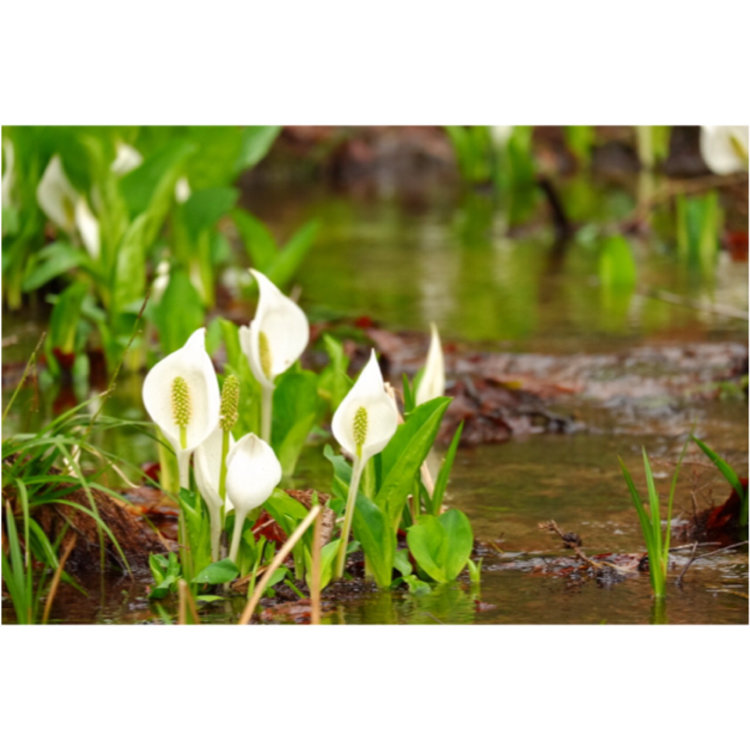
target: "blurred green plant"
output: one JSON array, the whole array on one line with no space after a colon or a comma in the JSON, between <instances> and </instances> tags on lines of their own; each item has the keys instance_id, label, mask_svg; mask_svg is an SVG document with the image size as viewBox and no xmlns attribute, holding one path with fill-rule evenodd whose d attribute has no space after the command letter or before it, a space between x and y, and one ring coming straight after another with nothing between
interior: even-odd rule
<instances>
[{"instance_id":1,"label":"blurred green plant","mask_svg":"<svg viewBox=\"0 0 750 750\"><path fill-rule=\"evenodd\" d=\"M693 440L708 458L713 462L730 485L737 494L740 504L739 522L747 533L748 515L748 493L747 488L741 481L735 470L723 459L704 442L692 435Z\"/></svg>"},{"instance_id":2,"label":"blurred green plant","mask_svg":"<svg viewBox=\"0 0 750 750\"><path fill-rule=\"evenodd\" d=\"M11 127L3 129L3 299L10 309L20 309L25 296L44 291L53 308L46 346L47 359L55 371L68 367L97 336L111 372L120 359L148 293L153 301L144 312L150 326L129 352L125 367L138 368L144 364L144 346L155 329L165 351L180 345L215 302L216 270L232 261L232 251L225 233L232 215L255 266L266 270L278 285L288 284L311 246L318 228L314 221L303 226L280 251L262 222L235 206L239 192L231 185L242 171L252 168L268 153L281 128L275 127Z\"/></svg>"},{"instance_id":3,"label":"blurred green plant","mask_svg":"<svg viewBox=\"0 0 750 750\"><path fill-rule=\"evenodd\" d=\"M704 195L695 197L680 195L676 196L676 233L678 254L690 268L695 269L708 276L713 275L719 248L719 236L723 221L722 212L719 205L718 195L714 190Z\"/></svg>"}]
</instances>

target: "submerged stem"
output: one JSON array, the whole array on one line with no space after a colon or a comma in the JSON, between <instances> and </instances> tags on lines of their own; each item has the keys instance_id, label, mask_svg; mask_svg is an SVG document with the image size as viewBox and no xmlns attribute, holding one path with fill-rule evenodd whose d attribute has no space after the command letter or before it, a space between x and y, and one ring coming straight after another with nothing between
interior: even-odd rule
<instances>
[{"instance_id":1,"label":"submerged stem","mask_svg":"<svg viewBox=\"0 0 750 750\"><path fill-rule=\"evenodd\" d=\"M350 482L340 543L337 555L336 569L335 578L342 578L346 560L346 553L353 517L354 508L362 471L366 462L362 462L361 458L357 456L353 460L351 481Z\"/></svg>"}]
</instances>

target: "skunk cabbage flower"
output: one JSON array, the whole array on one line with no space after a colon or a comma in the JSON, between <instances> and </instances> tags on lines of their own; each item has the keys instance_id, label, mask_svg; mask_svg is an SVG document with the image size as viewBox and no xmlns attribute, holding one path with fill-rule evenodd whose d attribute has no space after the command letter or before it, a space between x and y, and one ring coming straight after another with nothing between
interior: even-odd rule
<instances>
[{"instance_id":1,"label":"skunk cabbage flower","mask_svg":"<svg viewBox=\"0 0 750 750\"><path fill-rule=\"evenodd\" d=\"M218 424L220 399L219 388L211 360L205 350L205 328L200 328L191 335L185 345L163 359L150 370L143 383L143 401L149 415L175 449L178 460L181 487L188 487L190 453L206 439Z\"/></svg>"},{"instance_id":2,"label":"skunk cabbage flower","mask_svg":"<svg viewBox=\"0 0 750 750\"><path fill-rule=\"evenodd\" d=\"M373 349L370 359L354 385L341 403L333 416L332 429L334 437L347 452L363 463L383 449L395 432L398 422L398 414L394 401L386 394L382 375Z\"/></svg>"},{"instance_id":3,"label":"skunk cabbage flower","mask_svg":"<svg viewBox=\"0 0 750 750\"><path fill-rule=\"evenodd\" d=\"M258 284L260 293L256 315L250 325L240 327L240 341L243 351L247 357L253 374L262 385L273 387L275 377L288 369L299 357L307 345L309 338L309 326L306 316L296 303L286 296L261 272L250 269Z\"/></svg>"},{"instance_id":4,"label":"skunk cabbage flower","mask_svg":"<svg viewBox=\"0 0 750 750\"><path fill-rule=\"evenodd\" d=\"M250 269L259 286L260 295L255 317L249 326L241 326L239 332L240 345L248 360L251 371L262 387L262 424L261 437L270 443L271 405L275 378L289 368L302 353L309 341L309 324L303 311L277 288L263 273Z\"/></svg>"},{"instance_id":5,"label":"skunk cabbage flower","mask_svg":"<svg viewBox=\"0 0 750 750\"><path fill-rule=\"evenodd\" d=\"M132 146L122 142L118 142L116 149L116 156L110 167L111 171L119 175L124 175L140 166L143 161L142 155Z\"/></svg>"},{"instance_id":6,"label":"skunk cabbage flower","mask_svg":"<svg viewBox=\"0 0 750 750\"><path fill-rule=\"evenodd\" d=\"M700 134L700 150L705 163L712 172L719 175L725 175L741 171L748 171L748 128L743 126L702 126Z\"/></svg>"},{"instance_id":7,"label":"skunk cabbage flower","mask_svg":"<svg viewBox=\"0 0 750 750\"><path fill-rule=\"evenodd\" d=\"M234 529L230 552L231 561L236 561L244 521L248 513L266 501L282 478L282 468L272 448L264 441L251 432L244 436L234 444L227 457L226 489L228 498L233 504L235 511Z\"/></svg>"},{"instance_id":8,"label":"skunk cabbage flower","mask_svg":"<svg viewBox=\"0 0 750 750\"><path fill-rule=\"evenodd\" d=\"M54 155L48 164L37 187L37 200L40 206L49 219L71 235L75 233L77 229L82 241L92 258L97 259L99 255L99 223L89 208L85 198L78 193L69 181L64 171L59 155Z\"/></svg>"},{"instance_id":9,"label":"skunk cabbage flower","mask_svg":"<svg viewBox=\"0 0 750 750\"><path fill-rule=\"evenodd\" d=\"M430 400L444 395L445 382L444 359L437 327L433 322L431 328L431 338L425 367L416 394L416 404L420 405Z\"/></svg>"},{"instance_id":10,"label":"skunk cabbage flower","mask_svg":"<svg viewBox=\"0 0 750 750\"><path fill-rule=\"evenodd\" d=\"M354 457L351 477L336 565L336 577L340 578L343 574L355 502L362 471L370 457L382 451L395 432L398 424L398 413L395 403L386 392L378 363L373 349L370 359L357 380L334 414L332 422L332 433L343 449Z\"/></svg>"}]
</instances>

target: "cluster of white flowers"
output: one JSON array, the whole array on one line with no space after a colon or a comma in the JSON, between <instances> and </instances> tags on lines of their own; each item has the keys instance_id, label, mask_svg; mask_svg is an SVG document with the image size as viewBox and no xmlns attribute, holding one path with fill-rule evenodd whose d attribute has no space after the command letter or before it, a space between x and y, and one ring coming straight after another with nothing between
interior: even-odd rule
<instances>
[{"instance_id":1,"label":"cluster of white flowers","mask_svg":"<svg viewBox=\"0 0 750 750\"><path fill-rule=\"evenodd\" d=\"M217 558L222 514L234 508L235 523L229 558L236 560L243 523L248 513L266 501L281 480L282 468L270 444L270 433L260 437L250 432L235 442L230 431L238 415L227 414L212 362L205 349L205 328L200 328L191 335L185 345L156 364L148 373L143 384L143 399L146 410L175 450L178 461L181 487L188 487L190 458L194 454L194 473L197 486L209 510L212 529L212 556ZM260 294L256 315L251 324L240 328L240 341L251 370L265 391L272 393L276 377L287 370L301 355L309 340L309 324L302 310L259 271L251 270L258 283ZM333 416L332 429L335 438L360 468L372 456L383 450L395 432L398 422L398 411L392 398L387 394L374 349L367 364ZM444 384L443 363L437 331L433 325L430 351L418 396L420 401L442 395ZM229 411L237 409L238 398L235 392ZM265 415L262 422L270 425L270 415Z\"/></svg>"}]
</instances>

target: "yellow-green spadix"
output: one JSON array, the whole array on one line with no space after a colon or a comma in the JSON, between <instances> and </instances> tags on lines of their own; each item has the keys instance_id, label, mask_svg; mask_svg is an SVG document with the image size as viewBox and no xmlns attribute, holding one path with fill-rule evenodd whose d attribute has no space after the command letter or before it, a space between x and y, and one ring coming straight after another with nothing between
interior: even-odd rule
<instances>
[{"instance_id":1,"label":"yellow-green spadix","mask_svg":"<svg viewBox=\"0 0 750 750\"><path fill-rule=\"evenodd\" d=\"M177 455L180 472L180 486L188 487L189 458L192 451L206 439L217 426L219 418L220 395L216 375L210 358L205 349L205 328L200 328L190 336L184 346L168 355L151 369L144 380L142 394L145 407L149 415L172 445Z\"/></svg>"},{"instance_id":2,"label":"yellow-green spadix","mask_svg":"<svg viewBox=\"0 0 750 750\"><path fill-rule=\"evenodd\" d=\"M236 562L243 524L248 513L266 501L281 480L282 468L272 448L255 434L249 433L236 442L227 455L226 493L228 501L231 501L235 511L235 523L229 558Z\"/></svg>"}]
</instances>

